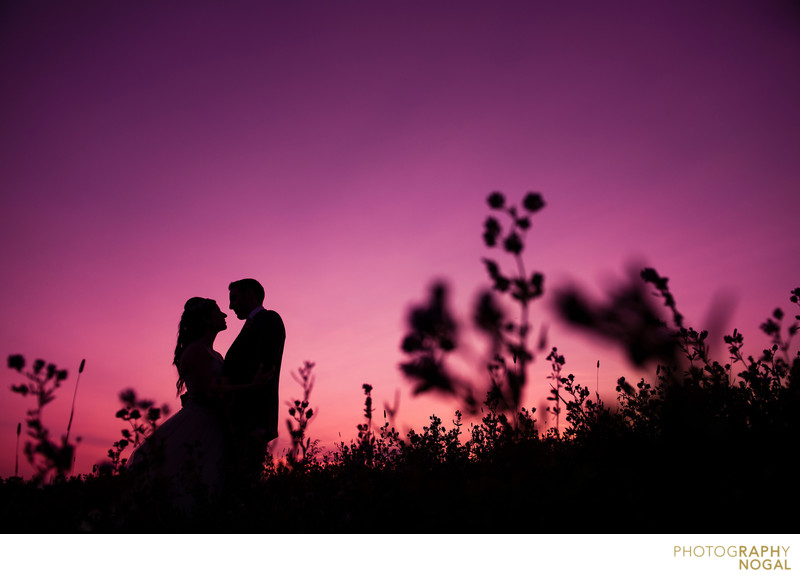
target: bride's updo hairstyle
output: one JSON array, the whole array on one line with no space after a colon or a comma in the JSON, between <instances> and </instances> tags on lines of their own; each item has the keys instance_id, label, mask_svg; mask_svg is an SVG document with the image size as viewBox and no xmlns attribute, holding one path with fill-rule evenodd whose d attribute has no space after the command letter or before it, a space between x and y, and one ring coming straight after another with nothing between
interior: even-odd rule
<instances>
[{"instance_id":1,"label":"bride's updo hairstyle","mask_svg":"<svg viewBox=\"0 0 800 579\"><path fill-rule=\"evenodd\" d=\"M208 328L211 316L218 307L214 300L198 297L192 297L186 303L179 324L178 334L173 363L178 369L177 389L179 396L184 386L184 380L180 372L180 359L185 349L189 344L202 336Z\"/></svg>"}]
</instances>

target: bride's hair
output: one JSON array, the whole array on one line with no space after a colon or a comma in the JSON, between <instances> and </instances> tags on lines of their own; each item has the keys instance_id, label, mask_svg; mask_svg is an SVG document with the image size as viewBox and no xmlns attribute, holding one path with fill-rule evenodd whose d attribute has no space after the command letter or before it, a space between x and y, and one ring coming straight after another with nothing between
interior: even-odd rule
<instances>
[{"instance_id":1,"label":"bride's hair","mask_svg":"<svg viewBox=\"0 0 800 579\"><path fill-rule=\"evenodd\" d=\"M179 324L178 334L173 363L178 370L177 391L179 396L184 387L184 379L180 371L180 360L184 351L189 344L201 337L208 327L211 315L218 306L214 300L200 297L192 297L186 303Z\"/></svg>"}]
</instances>

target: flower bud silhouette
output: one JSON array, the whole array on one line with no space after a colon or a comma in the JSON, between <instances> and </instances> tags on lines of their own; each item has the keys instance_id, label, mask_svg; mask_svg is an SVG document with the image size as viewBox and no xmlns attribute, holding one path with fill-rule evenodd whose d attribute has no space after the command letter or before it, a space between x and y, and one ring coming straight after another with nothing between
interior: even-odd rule
<instances>
[{"instance_id":1,"label":"flower bud silhouette","mask_svg":"<svg viewBox=\"0 0 800 579\"><path fill-rule=\"evenodd\" d=\"M22 371L25 366L25 360L23 356L19 355L12 355L8 357L8 368L13 369L18 371Z\"/></svg>"},{"instance_id":2,"label":"flower bud silhouette","mask_svg":"<svg viewBox=\"0 0 800 579\"><path fill-rule=\"evenodd\" d=\"M504 207L505 203L505 199L503 194L499 192L492 192L487 200L489 206L494 209L500 209Z\"/></svg>"},{"instance_id":3,"label":"flower bud silhouette","mask_svg":"<svg viewBox=\"0 0 800 579\"><path fill-rule=\"evenodd\" d=\"M530 212L533 213L537 212L544 208L545 204L543 199L540 193L534 192L529 192L523 200L523 207Z\"/></svg>"}]
</instances>

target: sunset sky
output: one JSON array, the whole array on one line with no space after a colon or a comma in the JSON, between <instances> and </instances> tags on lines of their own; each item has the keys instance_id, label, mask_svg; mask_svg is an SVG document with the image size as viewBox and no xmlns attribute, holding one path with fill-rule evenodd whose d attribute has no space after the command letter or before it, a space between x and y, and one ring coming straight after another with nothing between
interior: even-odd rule
<instances>
[{"instance_id":1,"label":"sunset sky","mask_svg":"<svg viewBox=\"0 0 800 579\"><path fill-rule=\"evenodd\" d=\"M723 332L742 331L747 352L757 354L763 342L757 327L778 305L788 311L790 290L800 285L800 9L790 0L736 1L335 1L119 2L5 2L0 10L0 75L2 86L0 157L0 269L0 354L45 359L71 372L57 398L43 413L53 436L65 433L78 367L85 357L71 437L80 437L75 472L90 472L120 434L118 393L126 388L178 410L172 354L182 304L193 295L214 298L229 315L229 327L215 342L223 356L242 325L227 308L227 283L254 276L267 288L266 306L281 313L288 332L280 386L283 401L302 395L290 373L308 359L317 363L310 435L328 446L355 438L363 415L362 383L371 383L378 412L400 392L398 427L421 429L434 411L449 425L455 406L437 398L413 398L398 369L406 312L438 277L451 282L454 308L466 321L476 293L489 284L480 258L492 255L481 239L488 193L498 189L516 203L529 191L540 191L547 202L528 236L527 266L545 274L546 296L570 280L601 291L626 276L630 263L651 265L668 278L688 324L701 328L715 303L731 307ZM534 326L549 325L549 343L566 355L566 370L594 389L600 359L599 390L612 401L617 377L639 378L609 346L591 342L555 321L546 298L533 310ZM3 364L0 375L0 476L13 476L16 426L33 402L8 390L20 379ZM549 367L541 355L532 367L525 407L544 408ZM288 444L282 408L280 449ZM21 475L32 473L21 456Z\"/></svg>"}]
</instances>

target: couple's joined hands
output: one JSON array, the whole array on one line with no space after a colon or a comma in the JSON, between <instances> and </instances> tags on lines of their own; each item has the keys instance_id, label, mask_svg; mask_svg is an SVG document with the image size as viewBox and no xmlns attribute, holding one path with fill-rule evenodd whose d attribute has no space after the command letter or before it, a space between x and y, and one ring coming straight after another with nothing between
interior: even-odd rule
<instances>
[{"instance_id":1,"label":"couple's joined hands","mask_svg":"<svg viewBox=\"0 0 800 579\"><path fill-rule=\"evenodd\" d=\"M219 383L220 388L218 391L221 396L225 391L230 392L244 391L266 387L275 374L275 366L273 366L268 370L264 370L264 364L262 363L256 373L252 381L246 384L230 384L226 379L222 379Z\"/></svg>"}]
</instances>

